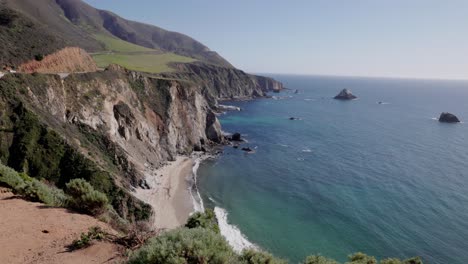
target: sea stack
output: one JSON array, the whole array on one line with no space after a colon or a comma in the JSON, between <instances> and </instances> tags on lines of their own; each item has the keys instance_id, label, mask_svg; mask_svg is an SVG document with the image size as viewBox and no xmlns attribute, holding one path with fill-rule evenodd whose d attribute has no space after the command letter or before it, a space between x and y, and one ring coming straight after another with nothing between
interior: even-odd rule
<instances>
[{"instance_id":1,"label":"sea stack","mask_svg":"<svg viewBox=\"0 0 468 264\"><path fill-rule=\"evenodd\" d=\"M460 121L456 115L446 112L442 112L439 118L439 122L448 123L460 123Z\"/></svg>"},{"instance_id":2,"label":"sea stack","mask_svg":"<svg viewBox=\"0 0 468 264\"><path fill-rule=\"evenodd\" d=\"M346 89L343 89L339 94L334 97L334 99L343 100L352 100L357 98L357 96L353 95L350 90Z\"/></svg>"}]
</instances>

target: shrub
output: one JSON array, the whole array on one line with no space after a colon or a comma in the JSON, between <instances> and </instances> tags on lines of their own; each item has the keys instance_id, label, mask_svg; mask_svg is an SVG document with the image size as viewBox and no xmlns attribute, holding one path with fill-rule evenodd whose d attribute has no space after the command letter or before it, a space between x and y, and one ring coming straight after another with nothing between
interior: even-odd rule
<instances>
[{"instance_id":1,"label":"shrub","mask_svg":"<svg viewBox=\"0 0 468 264\"><path fill-rule=\"evenodd\" d=\"M70 197L69 202L69 206L74 209L82 212L94 215L100 214L104 212L108 203L108 200L105 194L95 190L88 182L83 179L74 179L66 184L66 192Z\"/></svg>"},{"instance_id":2,"label":"shrub","mask_svg":"<svg viewBox=\"0 0 468 264\"><path fill-rule=\"evenodd\" d=\"M50 206L64 206L66 203L66 197L62 190L55 188L28 176L27 174L23 173L19 173L12 169L0 163L0 182L8 186L13 189L13 191L28 200L36 202L42 202Z\"/></svg>"},{"instance_id":3,"label":"shrub","mask_svg":"<svg viewBox=\"0 0 468 264\"><path fill-rule=\"evenodd\" d=\"M387 259L381 261L381 264L423 264L422 260L418 257L414 257L416 258L412 258L401 261L400 259L391 258Z\"/></svg>"},{"instance_id":4,"label":"shrub","mask_svg":"<svg viewBox=\"0 0 468 264\"><path fill-rule=\"evenodd\" d=\"M64 206L66 203L66 197L63 191L57 189L49 186L35 179L30 178L30 180L26 181L15 190L22 196L26 199L31 201L38 202L42 202L47 205L54 206Z\"/></svg>"},{"instance_id":5,"label":"shrub","mask_svg":"<svg viewBox=\"0 0 468 264\"><path fill-rule=\"evenodd\" d=\"M189 228L197 228L199 227L212 230L216 233L220 233L220 232L216 217L213 210L209 209L206 209L204 213L199 212L193 213L188 220L185 226Z\"/></svg>"},{"instance_id":6,"label":"shrub","mask_svg":"<svg viewBox=\"0 0 468 264\"><path fill-rule=\"evenodd\" d=\"M248 250L244 250L241 255L240 258L241 263L250 264L285 264L288 263L284 260L276 258L272 255L269 253L262 251L258 251L250 249Z\"/></svg>"},{"instance_id":7,"label":"shrub","mask_svg":"<svg viewBox=\"0 0 468 264\"><path fill-rule=\"evenodd\" d=\"M319 255L314 255L312 256L308 256L304 262L304 264L339 264L335 260L329 259Z\"/></svg>"},{"instance_id":8,"label":"shrub","mask_svg":"<svg viewBox=\"0 0 468 264\"><path fill-rule=\"evenodd\" d=\"M34 57L35 60L38 61L42 61L44 58L45 57L41 54L36 54Z\"/></svg>"},{"instance_id":9,"label":"shrub","mask_svg":"<svg viewBox=\"0 0 468 264\"><path fill-rule=\"evenodd\" d=\"M236 262L236 256L232 249L221 235L214 232L208 229L198 228L189 229L187 228L180 228L165 233L152 239L143 247L130 256L129 264L143 263L164 264L216 264L232 263Z\"/></svg>"},{"instance_id":10,"label":"shrub","mask_svg":"<svg viewBox=\"0 0 468 264\"><path fill-rule=\"evenodd\" d=\"M349 256L348 257L349 262L346 264L377 264L377 262L375 258L367 255L363 253L359 252Z\"/></svg>"},{"instance_id":11,"label":"shrub","mask_svg":"<svg viewBox=\"0 0 468 264\"><path fill-rule=\"evenodd\" d=\"M21 185L24 184L24 181L17 172L13 169L2 164L0 164L0 183L1 183L15 190Z\"/></svg>"},{"instance_id":12,"label":"shrub","mask_svg":"<svg viewBox=\"0 0 468 264\"><path fill-rule=\"evenodd\" d=\"M72 251L88 247L91 245L94 240L99 240L99 241L104 239L108 236L107 235L100 227L97 226L91 227L87 233L81 233L80 239L77 239L73 241L71 245L68 246L68 250Z\"/></svg>"}]
</instances>

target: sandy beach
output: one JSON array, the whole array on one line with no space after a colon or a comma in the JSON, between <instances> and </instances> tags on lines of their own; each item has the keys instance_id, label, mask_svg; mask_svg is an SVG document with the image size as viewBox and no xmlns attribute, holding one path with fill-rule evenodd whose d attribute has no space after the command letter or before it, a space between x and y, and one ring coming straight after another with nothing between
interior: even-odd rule
<instances>
[{"instance_id":1,"label":"sandy beach","mask_svg":"<svg viewBox=\"0 0 468 264\"><path fill-rule=\"evenodd\" d=\"M137 189L135 195L140 199L151 205L153 207L155 214L153 218L153 227L160 229L172 229L185 224L187 219L194 210L194 208L189 187L188 179L192 176L192 168L194 164L194 158L179 156L176 160L158 169L155 174L158 176L153 176L146 178L147 182L151 189Z\"/></svg>"}]
</instances>

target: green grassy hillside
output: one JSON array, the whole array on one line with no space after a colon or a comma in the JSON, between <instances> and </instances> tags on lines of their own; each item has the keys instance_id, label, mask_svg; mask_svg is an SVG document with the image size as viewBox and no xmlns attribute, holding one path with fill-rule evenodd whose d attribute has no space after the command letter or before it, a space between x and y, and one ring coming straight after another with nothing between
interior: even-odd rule
<instances>
[{"instance_id":1,"label":"green grassy hillside","mask_svg":"<svg viewBox=\"0 0 468 264\"><path fill-rule=\"evenodd\" d=\"M144 47L113 37L102 34L96 34L95 33L94 38L102 44L105 48L105 50L109 51L118 52L138 52L157 51L154 49L152 49Z\"/></svg>"},{"instance_id":2,"label":"green grassy hillside","mask_svg":"<svg viewBox=\"0 0 468 264\"><path fill-rule=\"evenodd\" d=\"M194 59L170 53L155 54L151 53L123 54L125 53L111 53L107 54L98 54L92 55L99 67L104 68L111 64L117 64L131 70L150 73L155 73L170 72L175 70L169 66L169 63L174 62L180 62L184 63L189 62L193 62Z\"/></svg>"},{"instance_id":3,"label":"green grassy hillside","mask_svg":"<svg viewBox=\"0 0 468 264\"><path fill-rule=\"evenodd\" d=\"M108 51L95 53L92 55L99 68L104 68L111 64L117 64L131 70L150 73L155 73L170 72L175 70L168 65L172 62L178 62L183 63L196 61L195 59L167 52L162 51L158 49L152 49L133 44L113 37L100 34L96 34L95 37L104 47Z\"/></svg>"}]
</instances>

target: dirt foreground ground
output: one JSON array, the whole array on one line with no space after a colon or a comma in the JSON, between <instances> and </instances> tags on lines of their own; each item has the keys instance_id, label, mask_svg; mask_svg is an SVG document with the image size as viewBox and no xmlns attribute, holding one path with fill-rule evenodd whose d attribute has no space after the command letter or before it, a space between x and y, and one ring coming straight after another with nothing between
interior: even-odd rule
<instances>
[{"instance_id":1,"label":"dirt foreground ground","mask_svg":"<svg viewBox=\"0 0 468 264\"><path fill-rule=\"evenodd\" d=\"M90 247L72 252L68 252L66 247L79 237L82 232L87 232L90 227L99 226L110 233L116 233L110 227L94 218L89 216L71 212L66 209L56 208L49 208L40 203L29 202L16 197L10 192L5 189L0 188L0 263L17 264L37 263L42 264L107 263L122 263L121 253L123 249L118 246L107 242L98 242Z\"/></svg>"}]
</instances>

